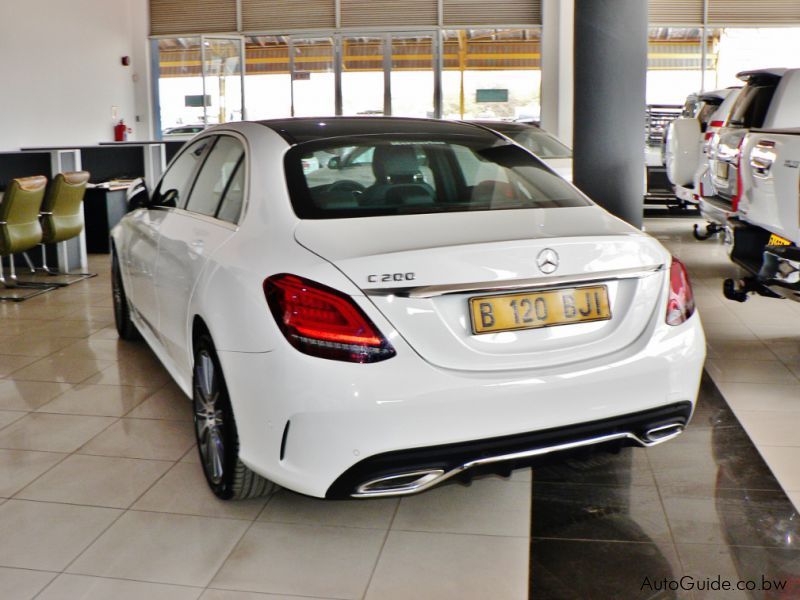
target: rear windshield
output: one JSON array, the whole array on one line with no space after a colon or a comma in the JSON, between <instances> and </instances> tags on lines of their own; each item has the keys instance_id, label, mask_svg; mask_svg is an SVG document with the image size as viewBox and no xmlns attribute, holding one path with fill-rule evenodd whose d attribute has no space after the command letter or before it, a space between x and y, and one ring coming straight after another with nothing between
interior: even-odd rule
<instances>
[{"instance_id":1,"label":"rear windshield","mask_svg":"<svg viewBox=\"0 0 800 600\"><path fill-rule=\"evenodd\" d=\"M571 158L572 154L570 148L563 144L556 138L545 132L531 128L530 130L503 131L500 127L496 129L502 133L541 158Z\"/></svg>"},{"instance_id":2,"label":"rear windshield","mask_svg":"<svg viewBox=\"0 0 800 600\"><path fill-rule=\"evenodd\" d=\"M773 79L757 83L748 82L734 104L728 123L730 127L758 128L763 125L770 104L780 79Z\"/></svg>"},{"instance_id":3,"label":"rear windshield","mask_svg":"<svg viewBox=\"0 0 800 600\"><path fill-rule=\"evenodd\" d=\"M291 149L286 156L286 169L293 208L298 217L305 219L347 218L403 214L571 207L587 206L591 203L571 186L523 149L499 139L487 142L488 137L463 135L437 136L382 135L341 138L305 143Z\"/></svg>"}]
</instances>

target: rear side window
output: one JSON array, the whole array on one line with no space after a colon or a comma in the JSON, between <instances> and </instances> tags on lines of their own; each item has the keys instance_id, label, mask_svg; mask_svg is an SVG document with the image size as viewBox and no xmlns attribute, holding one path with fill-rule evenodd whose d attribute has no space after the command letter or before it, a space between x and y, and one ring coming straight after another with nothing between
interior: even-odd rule
<instances>
[{"instance_id":1,"label":"rear side window","mask_svg":"<svg viewBox=\"0 0 800 600\"><path fill-rule=\"evenodd\" d=\"M162 206L184 208L193 177L214 137L207 137L192 143L172 164L163 176L154 196L153 203Z\"/></svg>"},{"instance_id":2,"label":"rear side window","mask_svg":"<svg viewBox=\"0 0 800 600\"><path fill-rule=\"evenodd\" d=\"M315 141L296 146L286 154L285 164L293 208L298 217L308 219L347 218L383 215L587 206L589 201L522 148L497 138L461 135L435 137L402 135L382 135Z\"/></svg>"},{"instance_id":3,"label":"rear side window","mask_svg":"<svg viewBox=\"0 0 800 600\"><path fill-rule=\"evenodd\" d=\"M229 136L220 136L201 169L191 193L187 207L189 211L209 216L215 216L228 185L244 153L242 145L236 138Z\"/></svg>"},{"instance_id":4,"label":"rear side window","mask_svg":"<svg viewBox=\"0 0 800 600\"><path fill-rule=\"evenodd\" d=\"M733 108L728 123L731 127L758 128L763 125L771 101L780 80L775 78L765 82L749 83L744 87Z\"/></svg>"},{"instance_id":5,"label":"rear side window","mask_svg":"<svg viewBox=\"0 0 800 600\"><path fill-rule=\"evenodd\" d=\"M236 224L240 220L244 197L245 170L244 157L242 157L236 167L234 174L228 184L228 186L221 204L216 216L221 220Z\"/></svg>"}]
</instances>

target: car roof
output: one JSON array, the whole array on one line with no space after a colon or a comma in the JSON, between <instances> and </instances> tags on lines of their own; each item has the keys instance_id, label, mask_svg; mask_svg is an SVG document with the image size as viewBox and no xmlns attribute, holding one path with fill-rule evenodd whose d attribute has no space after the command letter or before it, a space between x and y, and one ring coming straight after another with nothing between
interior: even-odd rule
<instances>
[{"instance_id":1,"label":"car roof","mask_svg":"<svg viewBox=\"0 0 800 600\"><path fill-rule=\"evenodd\" d=\"M523 123L507 121L477 120L464 121L466 122L501 132L517 132L528 131L545 132L539 126L527 123Z\"/></svg>"},{"instance_id":2,"label":"car roof","mask_svg":"<svg viewBox=\"0 0 800 600\"><path fill-rule=\"evenodd\" d=\"M784 68L766 68L768 69L763 69L744 71L737 73L736 77L744 81L747 81L752 78L757 77L770 76L780 78L784 76L788 69Z\"/></svg>"},{"instance_id":3,"label":"car roof","mask_svg":"<svg viewBox=\"0 0 800 600\"><path fill-rule=\"evenodd\" d=\"M328 117L276 119L257 121L262 125L271 128L292 145L318 140L340 137L389 134L416 134L485 136L490 143L496 141L498 135L477 126L462 122L431 119L414 118L365 116L363 117Z\"/></svg>"}]
</instances>

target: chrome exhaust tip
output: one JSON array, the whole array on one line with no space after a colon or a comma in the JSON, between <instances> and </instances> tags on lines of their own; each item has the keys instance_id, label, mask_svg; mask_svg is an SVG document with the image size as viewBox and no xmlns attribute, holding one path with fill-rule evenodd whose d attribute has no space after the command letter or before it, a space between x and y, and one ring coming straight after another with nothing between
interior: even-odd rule
<instances>
[{"instance_id":1,"label":"chrome exhaust tip","mask_svg":"<svg viewBox=\"0 0 800 600\"><path fill-rule=\"evenodd\" d=\"M671 423L649 429L645 433L645 439L648 445L652 445L664 442L673 439L682 433L685 428L685 424L681 423Z\"/></svg>"},{"instance_id":2,"label":"chrome exhaust tip","mask_svg":"<svg viewBox=\"0 0 800 600\"><path fill-rule=\"evenodd\" d=\"M421 470L384 476L363 483L357 487L353 497L365 497L383 495L393 495L408 494L423 490L435 484L446 472L442 469L426 469Z\"/></svg>"}]
</instances>

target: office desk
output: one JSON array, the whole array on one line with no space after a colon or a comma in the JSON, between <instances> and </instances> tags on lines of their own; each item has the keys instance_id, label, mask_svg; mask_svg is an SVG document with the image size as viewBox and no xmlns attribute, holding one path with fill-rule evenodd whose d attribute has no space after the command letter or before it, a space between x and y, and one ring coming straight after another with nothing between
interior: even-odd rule
<instances>
[{"instance_id":1,"label":"office desk","mask_svg":"<svg viewBox=\"0 0 800 600\"><path fill-rule=\"evenodd\" d=\"M127 213L126 196L126 190L109 190L102 188L88 188L86 192L83 205L86 237L86 247L88 253L110 253L110 246L109 235L110 231L121 219Z\"/></svg>"}]
</instances>

